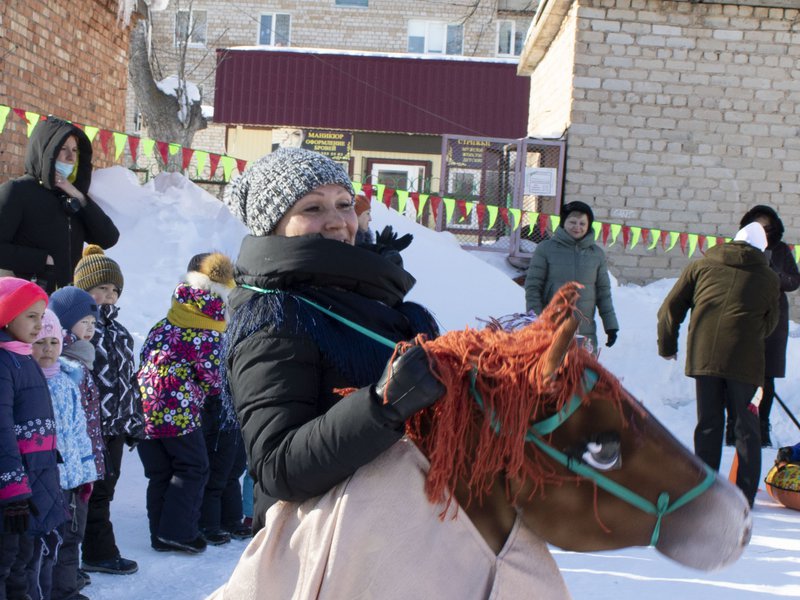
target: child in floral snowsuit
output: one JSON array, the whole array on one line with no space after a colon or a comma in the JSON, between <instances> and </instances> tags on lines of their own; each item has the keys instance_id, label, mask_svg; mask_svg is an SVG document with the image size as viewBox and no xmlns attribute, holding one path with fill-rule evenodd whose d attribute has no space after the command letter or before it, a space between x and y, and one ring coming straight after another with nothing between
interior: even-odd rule
<instances>
[{"instance_id":1,"label":"child in floral snowsuit","mask_svg":"<svg viewBox=\"0 0 800 600\"><path fill-rule=\"evenodd\" d=\"M168 315L151 328L142 348L138 376L145 418L144 438L137 447L148 480L147 507L152 547L158 551L176 550L196 554L205 550L206 541L199 531L200 510L209 469L209 462L202 428L201 417L206 396L220 394L220 340L225 327L224 303L228 291L233 284L233 265L227 257L217 252L193 257L186 279L176 287Z\"/></svg>"}]
</instances>

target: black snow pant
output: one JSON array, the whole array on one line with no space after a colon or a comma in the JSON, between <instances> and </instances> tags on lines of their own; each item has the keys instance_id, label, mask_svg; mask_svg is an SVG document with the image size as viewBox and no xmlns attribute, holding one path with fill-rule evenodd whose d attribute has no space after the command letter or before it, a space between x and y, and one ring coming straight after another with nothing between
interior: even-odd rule
<instances>
[{"instance_id":1,"label":"black snow pant","mask_svg":"<svg viewBox=\"0 0 800 600\"><path fill-rule=\"evenodd\" d=\"M33 554L27 566L28 586L28 594L32 600L51 600L53 566L59 554L62 539L61 535L57 529L47 534L34 538Z\"/></svg>"},{"instance_id":2,"label":"black snow pant","mask_svg":"<svg viewBox=\"0 0 800 600\"><path fill-rule=\"evenodd\" d=\"M22 600L28 598L28 581L26 569L31 559L33 551L33 538L26 534L1 533L0 538L0 600Z\"/></svg>"},{"instance_id":3,"label":"black snow pant","mask_svg":"<svg viewBox=\"0 0 800 600\"><path fill-rule=\"evenodd\" d=\"M759 427L759 417L751 412L747 407L757 389L756 385L719 377L705 376L696 376L697 413L698 421L694 434L695 454L712 468L718 471L720 467L725 419L724 415L726 400L732 403L735 420L734 429L736 450L739 461L736 484L741 490L752 507L760 479L761 465L761 449Z\"/></svg>"},{"instance_id":4,"label":"black snow pant","mask_svg":"<svg viewBox=\"0 0 800 600\"><path fill-rule=\"evenodd\" d=\"M243 518L242 505L242 492L240 482L246 463L246 455L240 429L221 431L206 431L204 426L204 434L209 460L209 475L203 498L200 516L200 529L207 531L216 531L229 528L240 524Z\"/></svg>"},{"instance_id":5,"label":"black snow pant","mask_svg":"<svg viewBox=\"0 0 800 600\"><path fill-rule=\"evenodd\" d=\"M115 559L120 557L120 552L116 545L113 528L110 518L110 504L113 499L115 490L120 473L124 443L124 436L118 435L104 437L106 448L106 473L103 479L95 482L89 502L85 533L82 545L82 561L93 563Z\"/></svg>"},{"instance_id":6,"label":"black snow pant","mask_svg":"<svg viewBox=\"0 0 800 600\"><path fill-rule=\"evenodd\" d=\"M178 437L143 440L137 446L148 482L146 500L151 540L162 539L178 542L188 542L198 537L200 510L208 474L208 458L202 431L198 430Z\"/></svg>"},{"instance_id":7,"label":"black snow pant","mask_svg":"<svg viewBox=\"0 0 800 600\"><path fill-rule=\"evenodd\" d=\"M80 546L84 536L88 511L88 502L81 501L79 497L79 487L69 490L64 490L65 502L70 508L71 519L59 526L58 530L62 536L62 544L58 554L57 560L53 568L52 581L52 600L73 600L79 592L78 581L78 571L80 564Z\"/></svg>"}]
</instances>

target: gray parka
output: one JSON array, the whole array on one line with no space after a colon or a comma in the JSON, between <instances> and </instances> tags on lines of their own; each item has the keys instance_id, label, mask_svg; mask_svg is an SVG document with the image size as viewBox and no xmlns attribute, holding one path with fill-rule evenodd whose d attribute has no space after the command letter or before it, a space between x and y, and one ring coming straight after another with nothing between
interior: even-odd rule
<instances>
[{"instance_id":1,"label":"gray parka","mask_svg":"<svg viewBox=\"0 0 800 600\"><path fill-rule=\"evenodd\" d=\"M526 309L532 310L539 315L561 286L567 282L576 281L583 285L577 307L585 317L581 322L578 333L590 339L593 347L597 348L595 317L595 310L599 312L605 331L620 330L612 302L610 281L604 252L594 242L591 229L581 240L575 240L560 226L552 238L538 244L531 260L525 281Z\"/></svg>"}]
</instances>

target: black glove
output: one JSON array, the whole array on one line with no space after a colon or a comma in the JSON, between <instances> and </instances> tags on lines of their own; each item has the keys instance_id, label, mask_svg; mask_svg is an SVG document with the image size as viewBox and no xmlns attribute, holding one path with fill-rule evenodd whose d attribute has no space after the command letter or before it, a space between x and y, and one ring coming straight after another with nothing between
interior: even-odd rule
<instances>
[{"instance_id":1,"label":"black glove","mask_svg":"<svg viewBox=\"0 0 800 600\"><path fill-rule=\"evenodd\" d=\"M435 378L430 369L428 356L422 347L414 345L388 363L381 377L374 387L373 392L378 402L384 405L391 415L392 419L399 423L404 422L420 410L429 407L444 394L445 389L439 380Z\"/></svg>"},{"instance_id":2,"label":"black glove","mask_svg":"<svg viewBox=\"0 0 800 600\"><path fill-rule=\"evenodd\" d=\"M400 252L409 246L413 239L413 234L406 234L398 238L391 225L387 225L381 232L376 235L376 243L365 247L370 248L397 266L403 268L403 261Z\"/></svg>"},{"instance_id":3,"label":"black glove","mask_svg":"<svg viewBox=\"0 0 800 600\"><path fill-rule=\"evenodd\" d=\"M5 533L18 534L23 534L28 531L30 516L31 514L38 515L38 511L32 501L28 499L7 504L3 509L3 525Z\"/></svg>"},{"instance_id":4,"label":"black glove","mask_svg":"<svg viewBox=\"0 0 800 600\"><path fill-rule=\"evenodd\" d=\"M618 334L618 329L610 329L606 331L607 336L606 347L612 347L617 340Z\"/></svg>"}]
</instances>

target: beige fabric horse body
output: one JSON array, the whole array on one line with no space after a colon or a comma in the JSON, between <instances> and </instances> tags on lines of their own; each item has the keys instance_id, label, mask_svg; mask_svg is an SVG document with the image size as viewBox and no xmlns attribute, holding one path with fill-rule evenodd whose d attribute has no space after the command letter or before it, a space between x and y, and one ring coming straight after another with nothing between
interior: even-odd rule
<instances>
[{"instance_id":1,"label":"beige fabric horse body","mask_svg":"<svg viewBox=\"0 0 800 600\"><path fill-rule=\"evenodd\" d=\"M375 460L358 470L354 475L325 494L301 503L280 502L269 510L265 528L250 542L228 583L214 593L209 600L342 600L346 599L409 600L432 598L439 600L504 600L508 599L567 600L571 597L545 542L517 520L502 550L496 555L454 500L444 520L439 518L444 506L429 503L423 488L429 462L413 443L404 438Z\"/></svg>"}]
</instances>

